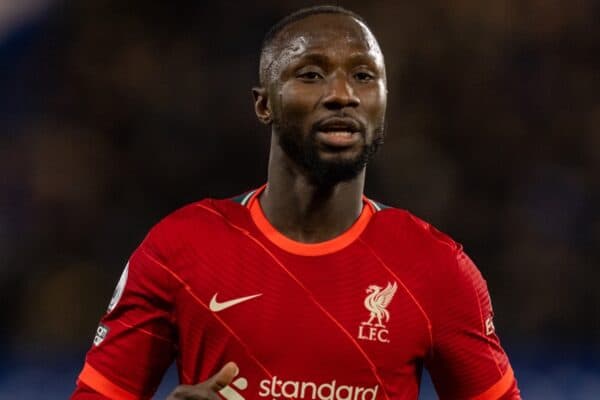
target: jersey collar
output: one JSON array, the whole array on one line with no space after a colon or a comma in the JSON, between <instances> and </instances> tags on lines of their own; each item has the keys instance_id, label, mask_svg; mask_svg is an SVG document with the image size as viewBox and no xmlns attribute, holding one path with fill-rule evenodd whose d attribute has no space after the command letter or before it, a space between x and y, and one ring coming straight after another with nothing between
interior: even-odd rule
<instances>
[{"instance_id":1,"label":"jersey collar","mask_svg":"<svg viewBox=\"0 0 600 400\"><path fill-rule=\"evenodd\" d=\"M285 236L276 229L268 220L265 215L257 197L264 191L266 184L248 194L241 203L248 208L250 212L252 220L261 233L274 244L280 248L290 253L303 256L319 256L334 253L346 247L355 241L365 229L374 213L377 211L374 204L363 195L363 208L361 213L353 225L340 235L336 237L326 241L315 243L304 243L293 240Z\"/></svg>"}]
</instances>

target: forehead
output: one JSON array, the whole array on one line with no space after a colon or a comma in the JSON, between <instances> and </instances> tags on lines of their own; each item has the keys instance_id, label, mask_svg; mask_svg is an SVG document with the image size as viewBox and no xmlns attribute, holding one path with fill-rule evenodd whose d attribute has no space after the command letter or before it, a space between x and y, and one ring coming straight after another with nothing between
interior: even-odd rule
<instances>
[{"instance_id":1,"label":"forehead","mask_svg":"<svg viewBox=\"0 0 600 400\"><path fill-rule=\"evenodd\" d=\"M375 63L383 65L383 57L377 41L366 25L350 16L338 14L315 14L290 24L279 33L275 42L280 61L284 61L298 57L305 53L311 52L339 52L351 50L353 52L364 53L374 59Z\"/></svg>"}]
</instances>

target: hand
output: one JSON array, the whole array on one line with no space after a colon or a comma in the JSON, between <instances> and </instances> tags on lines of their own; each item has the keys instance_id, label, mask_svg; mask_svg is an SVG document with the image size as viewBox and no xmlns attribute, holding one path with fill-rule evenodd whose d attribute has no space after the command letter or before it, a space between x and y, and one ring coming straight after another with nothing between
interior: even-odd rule
<instances>
[{"instance_id":1,"label":"hand","mask_svg":"<svg viewBox=\"0 0 600 400\"><path fill-rule=\"evenodd\" d=\"M221 400L217 393L222 389L231 383L231 381L238 375L239 370L236 364L231 361L223 366L221 370L205 381L195 385L180 385L176 387L172 393L168 396L167 400Z\"/></svg>"}]
</instances>

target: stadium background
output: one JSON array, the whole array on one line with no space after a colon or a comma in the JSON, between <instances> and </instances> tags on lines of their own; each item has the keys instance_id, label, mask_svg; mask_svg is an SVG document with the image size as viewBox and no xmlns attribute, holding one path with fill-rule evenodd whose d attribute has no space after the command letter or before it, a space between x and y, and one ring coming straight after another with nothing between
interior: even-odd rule
<instances>
[{"instance_id":1,"label":"stadium background","mask_svg":"<svg viewBox=\"0 0 600 400\"><path fill-rule=\"evenodd\" d=\"M87 0L83 1L0 0L0 384L0 399L60 399L69 394L93 334L127 258L148 229L170 210L205 196L228 197L264 182L269 134L254 118L249 87L256 83L259 45L266 28L287 12L316 2L264 0L257 5L241 2ZM400 2L392 1L337 2L365 16L380 41L387 61L390 94L386 143L368 173L367 194L390 205L407 208L462 242L488 280L496 312L496 325L514 365L525 399L600 399L600 101L600 3L592 0L507 0L483 2L477 0ZM422 399L434 398L430 387L426 384ZM170 374L161 394L174 384Z\"/></svg>"}]
</instances>

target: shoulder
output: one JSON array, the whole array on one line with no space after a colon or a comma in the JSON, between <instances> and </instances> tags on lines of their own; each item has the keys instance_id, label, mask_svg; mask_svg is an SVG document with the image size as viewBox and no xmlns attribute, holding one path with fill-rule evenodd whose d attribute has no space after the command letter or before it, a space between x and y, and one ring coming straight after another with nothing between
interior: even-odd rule
<instances>
[{"instance_id":1,"label":"shoulder","mask_svg":"<svg viewBox=\"0 0 600 400\"><path fill-rule=\"evenodd\" d=\"M133 252L129 258L122 280L128 282L127 286L132 293L145 293L168 302L172 301L178 289L182 287L189 277L189 273L198 267L203 254L223 249L225 240L232 237L231 223L239 223L247 212L243 206L229 199L215 199L207 198L184 206L167 215L152 227L142 242Z\"/></svg>"},{"instance_id":2,"label":"shoulder","mask_svg":"<svg viewBox=\"0 0 600 400\"><path fill-rule=\"evenodd\" d=\"M481 274L476 266L464 251L463 246L447 234L441 231L428 222L403 209L388 207L382 209L375 214L370 228L365 237L368 244L377 254L414 278L423 279L428 282L427 286L432 289L437 287L442 288L447 286L451 283L456 286L474 285L479 287L483 281Z\"/></svg>"},{"instance_id":3,"label":"shoulder","mask_svg":"<svg viewBox=\"0 0 600 400\"><path fill-rule=\"evenodd\" d=\"M188 204L170 213L152 227L141 245L158 256L171 257L187 248L192 248L215 241L219 232L229 229L232 224L243 224L247 214L247 210L232 198L220 199L207 198Z\"/></svg>"},{"instance_id":4,"label":"shoulder","mask_svg":"<svg viewBox=\"0 0 600 400\"><path fill-rule=\"evenodd\" d=\"M375 214L373 224L367 244L404 280L432 316L443 314L439 312L450 299L463 299L468 293L484 299L487 292L486 282L477 267L465 252L461 244L429 223L405 210L394 208L385 208Z\"/></svg>"},{"instance_id":5,"label":"shoulder","mask_svg":"<svg viewBox=\"0 0 600 400\"><path fill-rule=\"evenodd\" d=\"M426 253L433 254L430 252L448 257L454 257L462 251L462 245L445 233L439 230L430 223L416 216L407 210L393 207L384 206L379 203L375 203L379 209L375 214L373 218L373 223L369 233L372 236L371 241L380 244L385 243L397 249L398 246L411 248L414 253L424 254Z\"/></svg>"},{"instance_id":6,"label":"shoulder","mask_svg":"<svg viewBox=\"0 0 600 400\"><path fill-rule=\"evenodd\" d=\"M439 230L434 226L405 210L388 208L388 223L395 227L403 236L403 240L419 253L418 258L424 261L421 257L426 256L431 262L422 265L428 265L433 275L431 279L432 286L436 284L441 288L476 288L476 290L486 289L485 280L476 265L465 252L462 244L456 241L447 234Z\"/></svg>"},{"instance_id":7,"label":"shoulder","mask_svg":"<svg viewBox=\"0 0 600 400\"><path fill-rule=\"evenodd\" d=\"M182 233L186 231L195 231L208 228L222 224L231 219L236 219L240 211L244 212L245 208L238 203L237 198L226 198L222 199L206 198L183 206L167 215L163 218L150 230L150 234L158 236L167 235L174 233Z\"/></svg>"}]
</instances>

